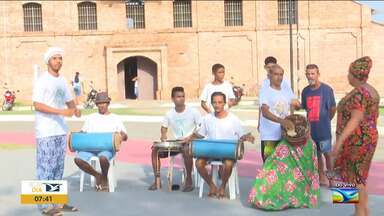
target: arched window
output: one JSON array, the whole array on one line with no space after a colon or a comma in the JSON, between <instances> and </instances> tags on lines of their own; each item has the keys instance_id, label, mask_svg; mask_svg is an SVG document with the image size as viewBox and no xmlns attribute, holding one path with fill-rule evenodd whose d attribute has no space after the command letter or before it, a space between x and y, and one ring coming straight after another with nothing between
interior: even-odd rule
<instances>
[{"instance_id":1,"label":"arched window","mask_svg":"<svg viewBox=\"0 0 384 216\"><path fill-rule=\"evenodd\" d=\"M82 2L78 4L78 16L79 30L97 30L97 10L96 3L90 2Z\"/></svg>"},{"instance_id":2,"label":"arched window","mask_svg":"<svg viewBox=\"0 0 384 216\"><path fill-rule=\"evenodd\" d=\"M40 4L36 3L25 3L27 4L23 4L24 24L24 31L29 32L36 32L43 31L42 20L42 9Z\"/></svg>"}]
</instances>

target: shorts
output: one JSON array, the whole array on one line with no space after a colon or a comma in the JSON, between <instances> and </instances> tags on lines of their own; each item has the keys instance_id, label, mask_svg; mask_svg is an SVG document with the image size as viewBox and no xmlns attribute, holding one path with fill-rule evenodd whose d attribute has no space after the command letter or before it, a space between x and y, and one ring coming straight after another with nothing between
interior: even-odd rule
<instances>
[{"instance_id":1,"label":"shorts","mask_svg":"<svg viewBox=\"0 0 384 216\"><path fill-rule=\"evenodd\" d=\"M329 140L325 140L317 142L315 141L317 148L318 153L327 153L331 152L332 148L332 139L327 139Z\"/></svg>"},{"instance_id":2,"label":"shorts","mask_svg":"<svg viewBox=\"0 0 384 216\"><path fill-rule=\"evenodd\" d=\"M279 142L279 141L262 140L261 143L261 153L263 161L263 162L274 152L275 148Z\"/></svg>"},{"instance_id":3,"label":"shorts","mask_svg":"<svg viewBox=\"0 0 384 216\"><path fill-rule=\"evenodd\" d=\"M91 152L89 152L81 151L77 153L77 158L78 158L84 161L89 162L90 158L96 156L98 157L103 156L109 160L111 160L113 158L114 154L112 152L108 151Z\"/></svg>"},{"instance_id":4,"label":"shorts","mask_svg":"<svg viewBox=\"0 0 384 216\"><path fill-rule=\"evenodd\" d=\"M79 87L74 87L74 90L75 96L80 96L81 94L81 88Z\"/></svg>"},{"instance_id":5,"label":"shorts","mask_svg":"<svg viewBox=\"0 0 384 216\"><path fill-rule=\"evenodd\" d=\"M159 159L160 158L167 158L168 156L168 152L167 152L161 151L163 152L158 152ZM174 156L180 153L181 152L170 152L170 156Z\"/></svg>"}]
</instances>

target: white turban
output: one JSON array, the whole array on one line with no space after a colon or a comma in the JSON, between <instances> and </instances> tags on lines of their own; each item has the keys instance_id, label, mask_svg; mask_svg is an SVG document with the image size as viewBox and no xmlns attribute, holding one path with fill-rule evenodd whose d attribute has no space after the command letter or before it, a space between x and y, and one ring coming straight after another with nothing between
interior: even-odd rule
<instances>
[{"instance_id":1,"label":"white turban","mask_svg":"<svg viewBox=\"0 0 384 216\"><path fill-rule=\"evenodd\" d=\"M64 50L58 47L49 47L45 54L44 55L44 61L47 65L48 63L50 58L56 55L64 56L63 55L64 51L62 51Z\"/></svg>"}]
</instances>

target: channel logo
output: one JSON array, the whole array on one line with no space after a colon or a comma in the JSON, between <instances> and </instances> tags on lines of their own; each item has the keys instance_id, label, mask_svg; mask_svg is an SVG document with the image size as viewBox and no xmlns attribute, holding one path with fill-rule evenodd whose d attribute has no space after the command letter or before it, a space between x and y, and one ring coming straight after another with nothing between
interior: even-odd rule
<instances>
[{"instance_id":1,"label":"channel logo","mask_svg":"<svg viewBox=\"0 0 384 216\"><path fill-rule=\"evenodd\" d=\"M356 188L351 187L349 188L343 187L337 188L331 188L332 194L332 199L333 203L339 204L352 203L354 204L359 202L359 190Z\"/></svg>"},{"instance_id":2,"label":"channel logo","mask_svg":"<svg viewBox=\"0 0 384 216\"><path fill-rule=\"evenodd\" d=\"M48 192L60 192L60 186L63 184L55 184L43 183L45 186L45 191Z\"/></svg>"}]
</instances>

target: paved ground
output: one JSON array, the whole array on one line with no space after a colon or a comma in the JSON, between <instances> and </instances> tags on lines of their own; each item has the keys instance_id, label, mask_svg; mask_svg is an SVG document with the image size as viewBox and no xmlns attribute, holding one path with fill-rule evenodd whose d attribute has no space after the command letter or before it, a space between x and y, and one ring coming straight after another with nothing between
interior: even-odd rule
<instances>
[{"instance_id":1,"label":"paved ground","mask_svg":"<svg viewBox=\"0 0 384 216\"><path fill-rule=\"evenodd\" d=\"M69 182L70 198L70 202L78 207L81 211L77 213L68 213L68 215L152 215L155 213L158 215L197 215L201 214L206 215L293 215L297 216L318 215L351 215L353 212L353 206L349 205L335 205L322 201L319 209L303 209L289 210L277 212L267 212L250 208L246 202L247 194L250 188L252 182L252 178L246 177L240 177L241 195L240 199L234 200L217 200L207 198L205 193L204 199L199 199L197 190L189 193L175 192L166 192L165 186L161 191L151 192L146 189L153 179L152 172L149 166L124 163L117 163L117 169L118 185L117 192L113 193L100 193L92 191L87 184L85 192L79 193L79 173L72 161L72 157L67 157L66 162L65 177ZM33 179L35 175L34 169L35 164L34 149L28 149L10 150L6 150L0 151L0 158L8 163L0 163L0 170L8 170L2 178L2 183L0 187L0 215L39 215L35 206L25 205L19 205L20 180ZM370 206L372 209L372 215L384 215L384 211L380 206L384 201L384 196L370 195ZM322 188L323 194L327 194L326 190ZM175 181L181 178L176 176Z\"/></svg>"},{"instance_id":2,"label":"paved ground","mask_svg":"<svg viewBox=\"0 0 384 216\"><path fill-rule=\"evenodd\" d=\"M117 166L118 187L116 193L98 193L91 190L87 186L88 190L82 193L78 192L79 182L79 173L74 164L71 153L66 159L65 178L70 182L70 202L80 208L81 212L67 215L151 215L155 214L180 215L195 215L199 214L224 215L352 215L354 206L348 205L334 205L324 201L318 209L307 209L289 210L278 212L267 212L250 208L246 201L248 192L251 186L254 174L261 163L258 151L260 147L258 140L255 145L246 144L246 156L241 162L239 166L241 198L233 201L225 200L220 201L206 198L200 200L196 191L190 193L174 192L168 192L164 189L156 192L151 192L146 189L153 179L153 174L149 162L148 149L151 142L159 138L159 119L155 116L142 118L132 117L124 117L130 141L119 154ZM35 153L33 137L33 119L28 121L28 116L22 117L18 120L0 115L0 156L1 160L0 169L3 174L0 187L0 215L39 215L35 206L19 205L20 180L35 179ZM371 169L370 181L371 185L370 204L373 216L384 215L384 211L380 206L384 201L384 184L382 187L384 163L383 137L380 135L379 144L374 159L374 164ZM245 124L246 130L252 132L258 138L255 125L258 114L257 108L252 101L244 101L242 105L233 110ZM172 105L168 102L138 101L129 101L116 105L116 107L126 107L139 108L148 112L155 110L165 113ZM82 126L82 121L69 121L70 130L77 130ZM322 200L329 200L329 192L322 187ZM383 126L383 117L381 117L378 125ZM198 106L198 103L192 103L193 106ZM176 177L176 181L181 178Z\"/></svg>"}]
</instances>

